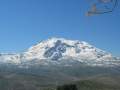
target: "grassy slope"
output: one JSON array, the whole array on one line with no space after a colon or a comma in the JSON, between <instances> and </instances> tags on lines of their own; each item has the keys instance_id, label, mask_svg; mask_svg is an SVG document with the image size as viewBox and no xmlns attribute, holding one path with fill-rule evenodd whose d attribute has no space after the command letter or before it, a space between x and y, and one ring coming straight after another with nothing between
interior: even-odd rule
<instances>
[{"instance_id":1,"label":"grassy slope","mask_svg":"<svg viewBox=\"0 0 120 90\"><path fill-rule=\"evenodd\" d=\"M51 82L55 82L55 81L49 78L43 76L39 76L27 75L13 74L7 73L4 73L0 74L0 90L43 90L47 88L51 88L46 90L50 90L51 90L56 87L56 84ZM72 83L76 85L79 89L77 90L120 90L120 76L115 76L105 75L101 75L99 76L87 77L85 80L85 78L78 81L71 82L69 83L66 81L66 84L68 84ZM48 80L49 79L49 81L52 81L50 82L45 81Z\"/></svg>"},{"instance_id":2,"label":"grassy slope","mask_svg":"<svg viewBox=\"0 0 120 90\"><path fill-rule=\"evenodd\" d=\"M118 85L111 85L106 83L105 85L104 83L91 80L83 80L81 81L80 81L76 83L78 88L78 90L120 90L120 86ZM111 82L111 84L112 84L112 83Z\"/></svg>"},{"instance_id":3,"label":"grassy slope","mask_svg":"<svg viewBox=\"0 0 120 90\"><path fill-rule=\"evenodd\" d=\"M104 76L90 77L89 79L83 80L78 81L67 84L65 85L69 85L73 84L77 86L78 90L120 90L120 76L116 76L116 77L111 76L107 75L109 76ZM53 90L51 89L46 89L49 90ZM65 86L63 85L64 86L59 86L61 87Z\"/></svg>"},{"instance_id":4,"label":"grassy slope","mask_svg":"<svg viewBox=\"0 0 120 90\"><path fill-rule=\"evenodd\" d=\"M48 88L50 88L49 90L56 87L56 85L62 85L72 83L76 84L79 89L80 90L120 90L120 75L118 72L120 71L116 71L116 69L111 68L107 69L101 68L80 67L76 65L74 66L76 67L64 67L60 68L56 67L51 67L49 70L49 67L41 68L43 67L36 69L38 68L32 68L29 70L20 70L23 72L19 73L17 69L11 67L9 72L4 69L6 68L1 68L0 73L0 90L42 90ZM8 68L7 69L8 71Z\"/></svg>"}]
</instances>

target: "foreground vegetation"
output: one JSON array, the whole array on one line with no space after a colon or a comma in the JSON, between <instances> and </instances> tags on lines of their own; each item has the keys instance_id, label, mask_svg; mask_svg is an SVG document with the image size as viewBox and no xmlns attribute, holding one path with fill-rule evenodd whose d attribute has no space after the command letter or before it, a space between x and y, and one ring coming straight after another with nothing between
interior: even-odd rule
<instances>
[{"instance_id":1,"label":"foreground vegetation","mask_svg":"<svg viewBox=\"0 0 120 90\"><path fill-rule=\"evenodd\" d=\"M58 79L56 79L58 78L52 75L51 74L48 78L48 76L38 75L40 76L30 74L26 74L14 73L13 72L9 73L4 72L0 72L0 90L120 90L120 76L116 74L112 75L98 75L86 77L81 77L75 80L71 81L70 80L65 78L61 79L62 78Z\"/></svg>"},{"instance_id":2,"label":"foreground vegetation","mask_svg":"<svg viewBox=\"0 0 120 90\"><path fill-rule=\"evenodd\" d=\"M49 90L120 90L120 86L118 85L112 85L100 83L95 81L87 80L83 80L76 83L72 84L61 85L63 86L57 86L56 88L52 89L48 88L50 89L46 89Z\"/></svg>"}]
</instances>

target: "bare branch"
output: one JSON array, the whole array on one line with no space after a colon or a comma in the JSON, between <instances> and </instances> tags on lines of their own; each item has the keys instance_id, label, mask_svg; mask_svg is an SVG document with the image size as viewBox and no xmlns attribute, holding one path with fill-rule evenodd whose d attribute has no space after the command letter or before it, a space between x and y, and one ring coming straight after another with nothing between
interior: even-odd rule
<instances>
[{"instance_id":1,"label":"bare branch","mask_svg":"<svg viewBox=\"0 0 120 90\"><path fill-rule=\"evenodd\" d=\"M101 14L113 12L116 7L118 3L118 0L97 0L98 2L97 3L93 3L90 10L87 12L87 16L89 16L97 14ZM100 7L99 8L100 5L104 5Z\"/></svg>"}]
</instances>

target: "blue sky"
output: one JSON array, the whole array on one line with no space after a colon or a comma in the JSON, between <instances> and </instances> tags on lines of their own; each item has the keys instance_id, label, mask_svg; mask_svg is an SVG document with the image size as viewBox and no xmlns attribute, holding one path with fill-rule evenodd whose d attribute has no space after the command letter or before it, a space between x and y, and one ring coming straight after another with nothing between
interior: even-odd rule
<instances>
[{"instance_id":1,"label":"blue sky","mask_svg":"<svg viewBox=\"0 0 120 90\"><path fill-rule=\"evenodd\" d=\"M120 27L120 5L118 6L114 12L109 14L99 15L89 17L85 16L85 12L86 12L89 6L89 3L87 3L87 0L35 0L0 0L0 52L21 52L25 50L32 45L35 44L40 41L46 39L50 37L61 37L69 39L75 39L85 41L97 47L112 53L115 55L120 56Z\"/></svg>"}]
</instances>

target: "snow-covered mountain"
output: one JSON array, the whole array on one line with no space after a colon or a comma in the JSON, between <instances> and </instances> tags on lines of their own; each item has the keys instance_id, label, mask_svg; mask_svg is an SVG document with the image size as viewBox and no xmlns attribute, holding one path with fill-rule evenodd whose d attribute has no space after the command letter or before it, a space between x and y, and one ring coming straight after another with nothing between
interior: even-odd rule
<instances>
[{"instance_id":1,"label":"snow-covered mountain","mask_svg":"<svg viewBox=\"0 0 120 90\"><path fill-rule=\"evenodd\" d=\"M33 65L35 60L35 62L39 62L41 64L48 64L53 62L54 63L58 63L62 61L62 62L67 60L68 62L72 60L72 61L76 61L82 63L86 63L87 65L96 66L101 66L105 65L110 66L116 65L120 65L120 59L116 57L114 57L109 53L95 47L87 43L87 42L75 40L69 40L62 38L50 38L50 39L43 41L29 48L27 51L20 54L0 54L0 61L1 63L5 63L20 64L18 65L25 63L34 62L32 63Z\"/></svg>"}]
</instances>

